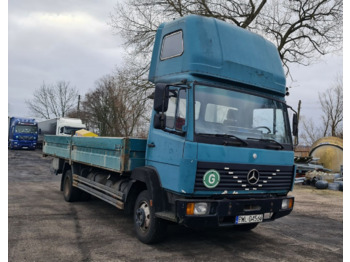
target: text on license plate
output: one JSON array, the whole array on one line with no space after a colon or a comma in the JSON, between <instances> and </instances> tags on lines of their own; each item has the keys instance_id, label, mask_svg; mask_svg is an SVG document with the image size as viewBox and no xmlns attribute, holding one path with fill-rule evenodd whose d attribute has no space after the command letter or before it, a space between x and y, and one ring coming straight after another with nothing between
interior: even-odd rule
<instances>
[{"instance_id":1,"label":"text on license plate","mask_svg":"<svg viewBox=\"0 0 350 262\"><path fill-rule=\"evenodd\" d=\"M236 216L235 224L239 224L254 223L262 222L263 220L263 214L257 214L255 215L246 215Z\"/></svg>"}]
</instances>

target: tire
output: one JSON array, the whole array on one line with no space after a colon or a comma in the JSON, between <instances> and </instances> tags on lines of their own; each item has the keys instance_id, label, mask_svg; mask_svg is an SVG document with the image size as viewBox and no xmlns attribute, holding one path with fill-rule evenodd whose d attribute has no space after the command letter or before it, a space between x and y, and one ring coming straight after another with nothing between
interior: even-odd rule
<instances>
[{"instance_id":1,"label":"tire","mask_svg":"<svg viewBox=\"0 0 350 262\"><path fill-rule=\"evenodd\" d=\"M137 198L135 203L134 212L134 226L136 233L138 239L142 242L146 244L150 244L158 242L164 239L166 233L166 229L167 225L165 221L159 218L155 217L154 207L150 205L150 201L149 192L146 190L140 193Z\"/></svg>"},{"instance_id":2,"label":"tire","mask_svg":"<svg viewBox=\"0 0 350 262\"><path fill-rule=\"evenodd\" d=\"M340 186L338 183L331 183L328 185L328 189L331 190L333 190L338 191Z\"/></svg>"},{"instance_id":3,"label":"tire","mask_svg":"<svg viewBox=\"0 0 350 262\"><path fill-rule=\"evenodd\" d=\"M64 198L66 202L73 202L79 200L80 194L80 190L77 188L73 187L72 171L71 170L67 170L65 173L65 175L63 187L63 192Z\"/></svg>"},{"instance_id":4,"label":"tire","mask_svg":"<svg viewBox=\"0 0 350 262\"><path fill-rule=\"evenodd\" d=\"M253 229L258 226L259 223L252 223L250 224L245 224L236 226L237 229L241 231L249 231Z\"/></svg>"},{"instance_id":5,"label":"tire","mask_svg":"<svg viewBox=\"0 0 350 262\"><path fill-rule=\"evenodd\" d=\"M339 191L343 191L343 181L336 181L335 183L339 184Z\"/></svg>"},{"instance_id":6,"label":"tire","mask_svg":"<svg viewBox=\"0 0 350 262\"><path fill-rule=\"evenodd\" d=\"M328 187L329 186L327 181L323 180L320 180L315 183L315 187L318 189L327 189Z\"/></svg>"}]
</instances>

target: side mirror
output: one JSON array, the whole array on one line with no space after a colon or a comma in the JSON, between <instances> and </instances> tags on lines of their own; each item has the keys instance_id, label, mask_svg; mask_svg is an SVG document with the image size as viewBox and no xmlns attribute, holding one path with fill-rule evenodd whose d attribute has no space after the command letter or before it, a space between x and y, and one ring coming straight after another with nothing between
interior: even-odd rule
<instances>
[{"instance_id":1,"label":"side mirror","mask_svg":"<svg viewBox=\"0 0 350 262\"><path fill-rule=\"evenodd\" d=\"M293 114L293 128L292 126L293 130L291 131L293 131L293 135L297 137L298 135L298 118L297 114Z\"/></svg>"},{"instance_id":2,"label":"side mirror","mask_svg":"<svg viewBox=\"0 0 350 262\"><path fill-rule=\"evenodd\" d=\"M164 130L166 126L166 115L162 113L156 113L154 116L153 123L153 127L156 129L160 129Z\"/></svg>"},{"instance_id":3,"label":"side mirror","mask_svg":"<svg viewBox=\"0 0 350 262\"><path fill-rule=\"evenodd\" d=\"M169 93L169 89L167 85L164 83L159 83L155 85L154 100L154 110L159 113L160 112L166 112L168 108Z\"/></svg>"}]
</instances>

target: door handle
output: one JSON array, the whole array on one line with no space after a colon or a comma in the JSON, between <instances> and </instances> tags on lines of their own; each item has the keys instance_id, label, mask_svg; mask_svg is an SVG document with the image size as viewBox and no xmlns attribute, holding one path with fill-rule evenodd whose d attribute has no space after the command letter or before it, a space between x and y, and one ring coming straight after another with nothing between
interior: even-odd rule
<instances>
[{"instance_id":1,"label":"door handle","mask_svg":"<svg viewBox=\"0 0 350 262\"><path fill-rule=\"evenodd\" d=\"M150 143L149 142L148 147L155 147L155 145L152 141L152 143Z\"/></svg>"}]
</instances>

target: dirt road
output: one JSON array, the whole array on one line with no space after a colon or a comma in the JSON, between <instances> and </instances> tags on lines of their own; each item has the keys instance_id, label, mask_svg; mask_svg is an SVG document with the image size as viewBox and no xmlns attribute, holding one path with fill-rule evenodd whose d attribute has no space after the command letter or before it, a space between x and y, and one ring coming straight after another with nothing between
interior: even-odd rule
<instances>
[{"instance_id":1,"label":"dirt road","mask_svg":"<svg viewBox=\"0 0 350 262\"><path fill-rule=\"evenodd\" d=\"M167 239L160 244L149 246L143 244L137 240L133 231L132 220L114 207L94 198L87 202L68 203L63 200L63 195L59 190L60 176L51 175L49 171L50 159L41 157L40 150L34 151L8 151L8 261L15 261L270 261L343 261L343 243L343 193L338 191L317 190L307 186L297 186L291 194L296 197L295 208L291 215L272 222L261 224L251 232L237 232L231 229L207 230L196 231L175 225L169 227Z\"/></svg>"}]
</instances>

